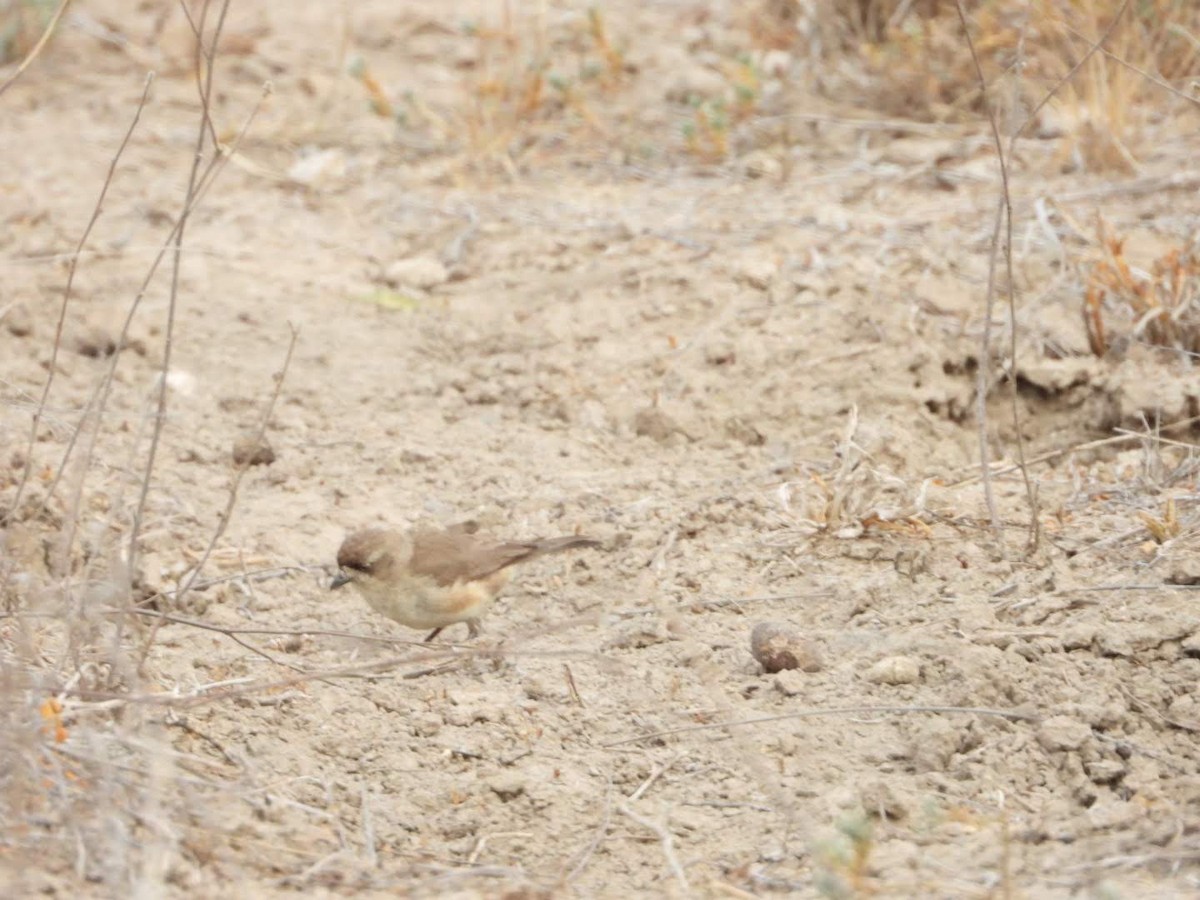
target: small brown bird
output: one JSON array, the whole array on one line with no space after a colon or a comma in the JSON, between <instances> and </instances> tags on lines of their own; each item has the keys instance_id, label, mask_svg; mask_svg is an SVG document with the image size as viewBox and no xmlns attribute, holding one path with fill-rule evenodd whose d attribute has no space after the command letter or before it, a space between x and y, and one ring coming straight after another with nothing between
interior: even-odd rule
<instances>
[{"instance_id":1,"label":"small brown bird","mask_svg":"<svg viewBox=\"0 0 1200 900\"><path fill-rule=\"evenodd\" d=\"M430 641L447 625L466 621L470 638L480 634L479 620L510 576L509 567L544 555L575 548L600 546L600 542L580 535L527 541L499 541L475 533L474 523L466 523L444 530L420 529L410 532L373 528L350 534L339 548L337 559L339 570L331 585L331 590L352 582L375 611L414 629L434 628L425 640Z\"/></svg>"}]
</instances>

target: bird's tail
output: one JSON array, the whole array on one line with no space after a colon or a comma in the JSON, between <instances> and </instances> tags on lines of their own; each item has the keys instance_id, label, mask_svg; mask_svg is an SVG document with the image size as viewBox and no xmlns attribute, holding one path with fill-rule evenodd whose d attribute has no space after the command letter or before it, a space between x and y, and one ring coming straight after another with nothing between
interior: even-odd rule
<instances>
[{"instance_id":1,"label":"bird's tail","mask_svg":"<svg viewBox=\"0 0 1200 900\"><path fill-rule=\"evenodd\" d=\"M578 548L597 548L602 546L601 541L584 536L575 535L554 538L542 539L526 542L524 546L528 547L528 553L522 558L527 560L540 556Z\"/></svg>"}]
</instances>

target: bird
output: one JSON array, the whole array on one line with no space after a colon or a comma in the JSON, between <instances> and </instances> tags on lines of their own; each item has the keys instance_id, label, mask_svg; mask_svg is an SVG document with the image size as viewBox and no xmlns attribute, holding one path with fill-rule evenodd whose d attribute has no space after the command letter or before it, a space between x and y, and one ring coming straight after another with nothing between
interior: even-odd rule
<instances>
[{"instance_id":1,"label":"bird","mask_svg":"<svg viewBox=\"0 0 1200 900\"><path fill-rule=\"evenodd\" d=\"M508 582L512 565L569 549L599 547L601 541L578 535L522 541L503 541L481 534L473 521L441 529L422 527L410 531L373 527L348 535L337 553L337 572L330 585L331 590L352 583L374 611L414 629L434 629L424 640L432 641L445 627L465 621L470 639L480 634L480 620L501 588Z\"/></svg>"}]
</instances>

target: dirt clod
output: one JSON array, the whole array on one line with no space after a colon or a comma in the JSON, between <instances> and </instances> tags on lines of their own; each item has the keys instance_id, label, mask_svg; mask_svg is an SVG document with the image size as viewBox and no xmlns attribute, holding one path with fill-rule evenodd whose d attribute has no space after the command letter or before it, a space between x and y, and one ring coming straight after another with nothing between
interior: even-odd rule
<instances>
[{"instance_id":1,"label":"dirt clod","mask_svg":"<svg viewBox=\"0 0 1200 900\"><path fill-rule=\"evenodd\" d=\"M785 623L777 622L760 622L753 628L750 637L750 652L767 673L777 673L786 670L798 670L810 673L818 672L824 667L819 649L797 629Z\"/></svg>"},{"instance_id":2,"label":"dirt clod","mask_svg":"<svg viewBox=\"0 0 1200 900\"><path fill-rule=\"evenodd\" d=\"M448 269L438 260L431 257L415 257L395 261L387 267L384 275L386 282L394 287L409 287L427 290L443 284L449 280Z\"/></svg>"},{"instance_id":3,"label":"dirt clod","mask_svg":"<svg viewBox=\"0 0 1200 900\"><path fill-rule=\"evenodd\" d=\"M1060 715L1047 718L1038 726L1037 737L1042 747L1048 751L1057 752L1077 750L1092 737L1092 729L1086 723L1072 717Z\"/></svg>"},{"instance_id":4,"label":"dirt clod","mask_svg":"<svg viewBox=\"0 0 1200 900\"><path fill-rule=\"evenodd\" d=\"M782 669L776 673L773 682L776 690L786 697L802 696L807 689L811 689L811 684L804 672L796 668Z\"/></svg>"},{"instance_id":5,"label":"dirt clod","mask_svg":"<svg viewBox=\"0 0 1200 900\"><path fill-rule=\"evenodd\" d=\"M503 801L507 802L515 799L525 793L527 789L527 780L517 772L503 772L492 776L486 782L488 788Z\"/></svg>"},{"instance_id":6,"label":"dirt clod","mask_svg":"<svg viewBox=\"0 0 1200 900\"><path fill-rule=\"evenodd\" d=\"M110 356L118 350L118 334L106 326L91 324L83 327L72 336L71 347L82 356L93 358L102 358Z\"/></svg>"},{"instance_id":7,"label":"dirt clod","mask_svg":"<svg viewBox=\"0 0 1200 900\"><path fill-rule=\"evenodd\" d=\"M669 415L656 407L650 407L638 411L633 418L633 430L636 435L648 437L659 443L665 443L678 435L686 438L686 433L680 425Z\"/></svg>"},{"instance_id":8,"label":"dirt clod","mask_svg":"<svg viewBox=\"0 0 1200 900\"><path fill-rule=\"evenodd\" d=\"M256 434L248 433L240 436L235 440L232 449L232 458L235 465L240 466L250 466L269 465L276 460L276 453L267 439Z\"/></svg>"}]
</instances>

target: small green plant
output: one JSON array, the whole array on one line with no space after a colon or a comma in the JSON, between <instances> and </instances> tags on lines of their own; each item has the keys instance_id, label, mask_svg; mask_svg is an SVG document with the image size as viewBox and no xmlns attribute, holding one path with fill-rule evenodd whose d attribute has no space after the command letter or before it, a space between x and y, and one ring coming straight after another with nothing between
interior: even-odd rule
<instances>
[{"instance_id":1,"label":"small green plant","mask_svg":"<svg viewBox=\"0 0 1200 900\"><path fill-rule=\"evenodd\" d=\"M758 111L762 93L762 81L758 69L747 55L741 53L735 61L726 67L726 76L734 89L734 99L732 115L735 121L745 121Z\"/></svg>"},{"instance_id":2,"label":"small green plant","mask_svg":"<svg viewBox=\"0 0 1200 900\"><path fill-rule=\"evenodd\" d=\"M729 131L729 117L725 103L717 99L709 101L698 101L694 104L692 120L683 125L683 136L688 152L701 161L711 163L720 162L728 157L730 148Z\"/></svg>"},{"instance_id":3,"label":"small green plant","mask_svg":"<svg viewBox=\"0 0 1200 900\"><path fill-rule=\"evenodd\" d=\"M557 142L576 130L590 136L608 131L593 106L599 96L613 93L625 80L625 55L610 38L606 21L598 7L590 10L585 21L565 31L549 31L541 20L522 20L507 7L501 21L494 26L474 21L464 27L464 33L474 38L478 47L477 60L464 84L464 100L456 113L447 117L466 145L473 163L487 165L497 164L510 173L522 154L549 134Z\"/></svg>"},{"instance_id":4,"label":"small green plant","mask_svg":"<svg viewBox=\"0 0 1200 900\"><path fill-rule=\"evenodd\" d=\"M371 72L365 60L361 57L355 57L351 62L348 68L348 74L362 85L367 95L371 111L377 115L387 117L394 117L398 115L380 83Z\"/></svg>"},{"instance_id":5,"label":"small green plant","mask_svg":"<svg viewBox=\"0 0 1200 900\"><path fill-rule=\"evenodd\" d=\"M837 834L818 848L818 860L819 868L816 880L816 886L821 895L836 900L845 900L873 895L874 889L869 877L869 859L873 846L873 831L870 819L861 810L846 815L835 824Z\"/></svg>"}]
</instances>

